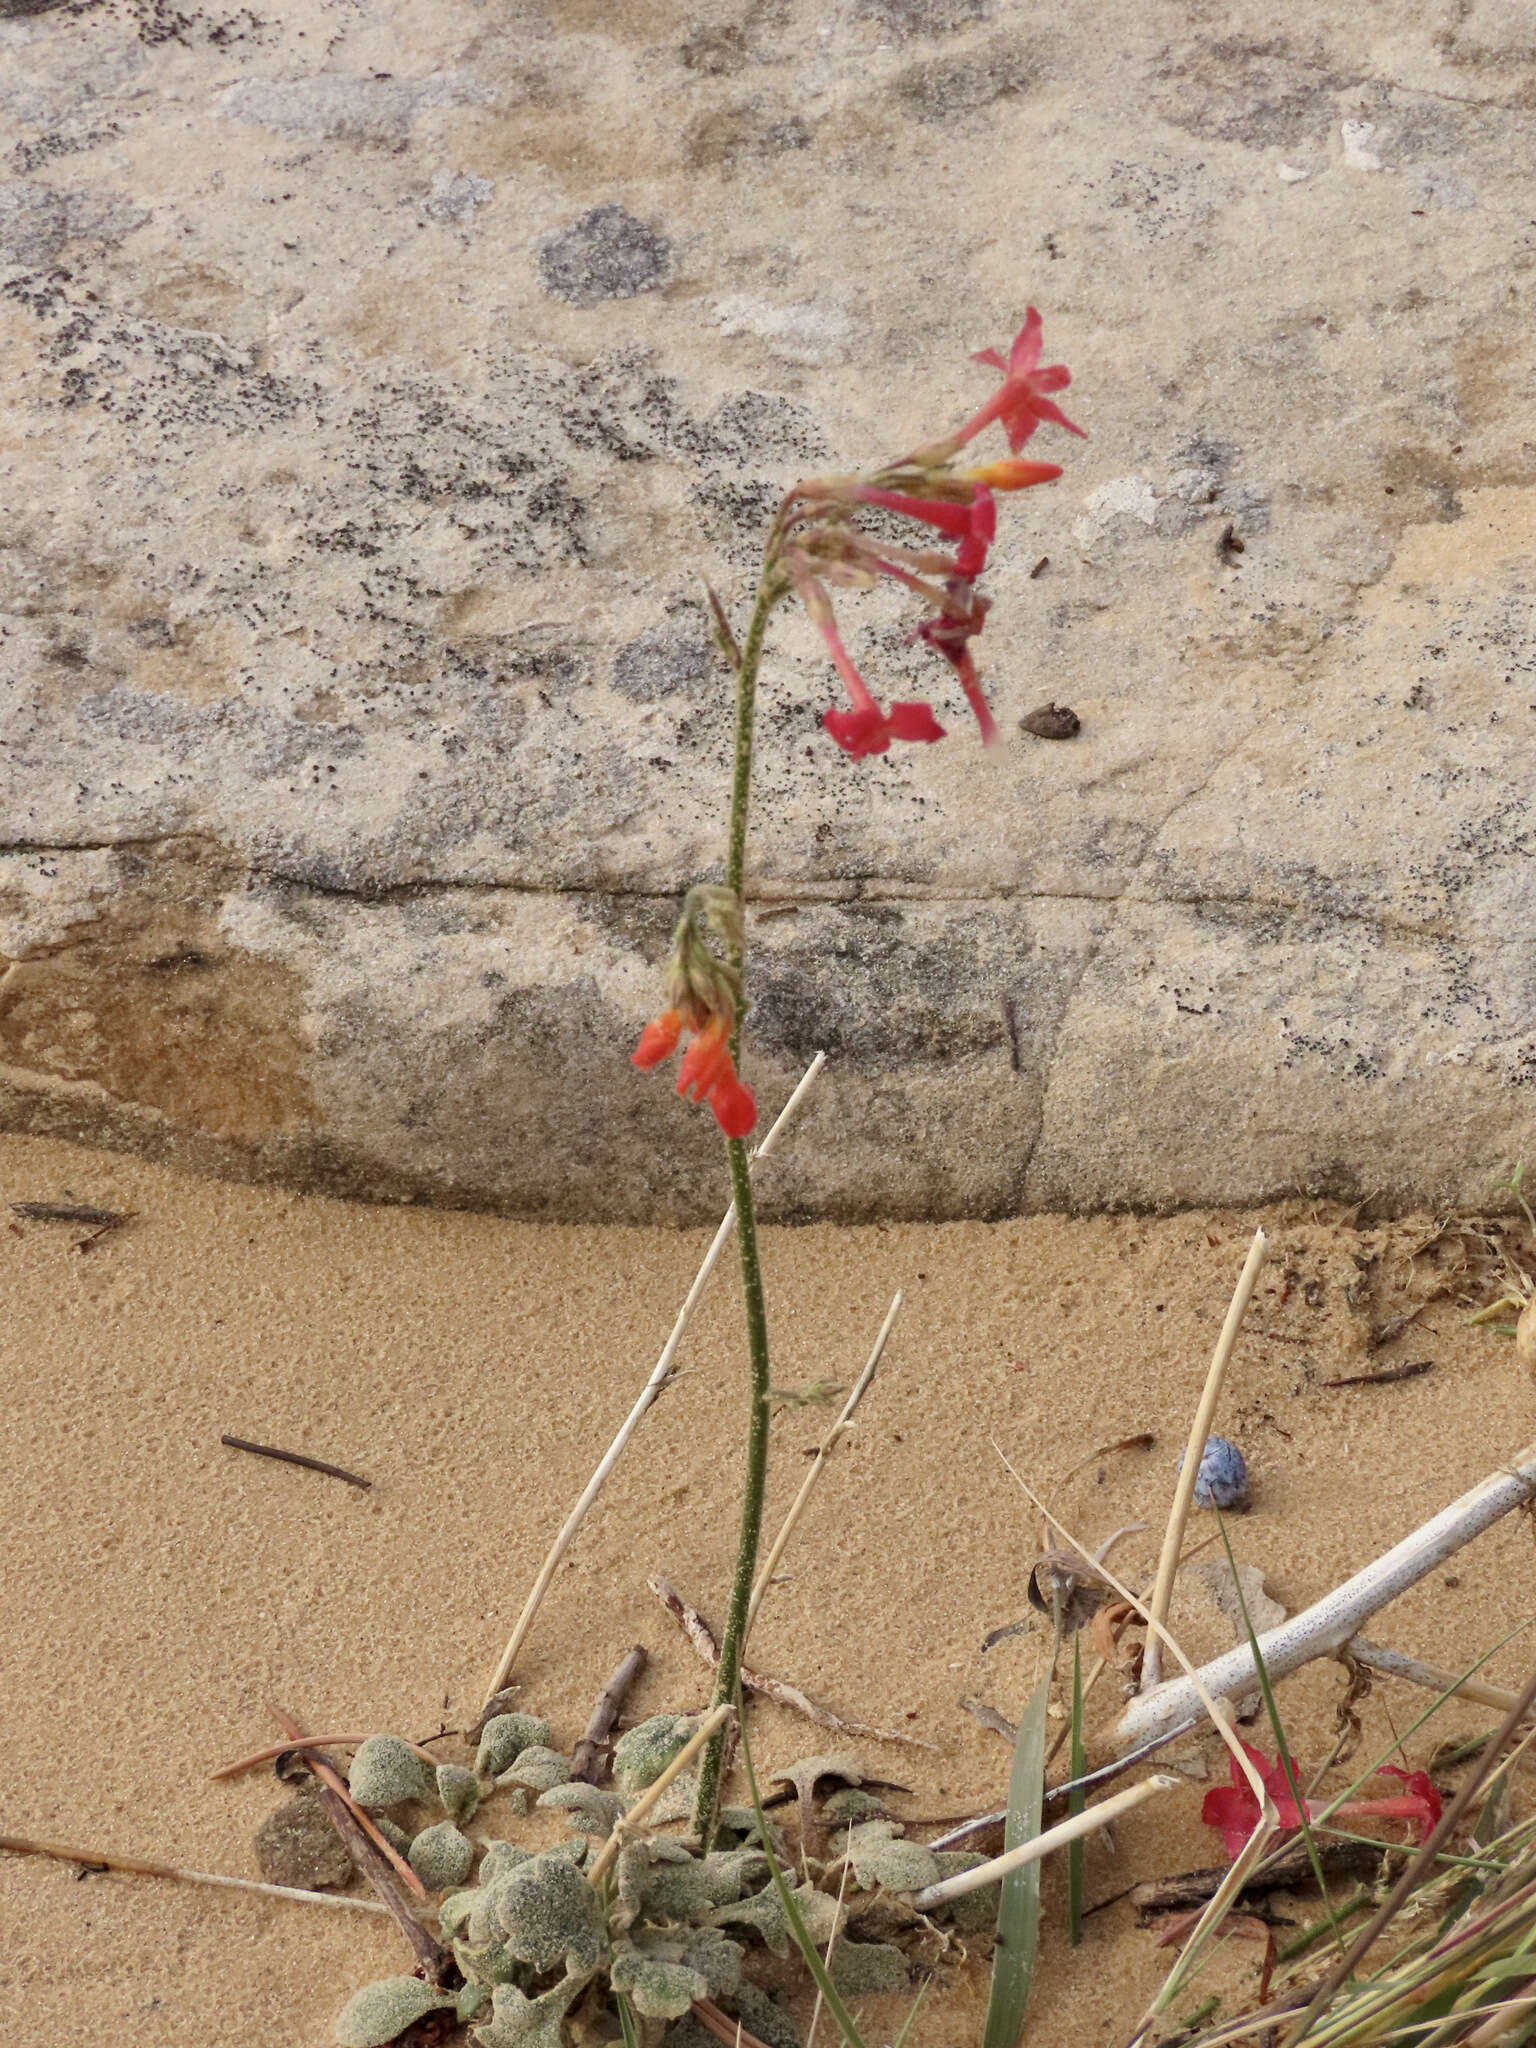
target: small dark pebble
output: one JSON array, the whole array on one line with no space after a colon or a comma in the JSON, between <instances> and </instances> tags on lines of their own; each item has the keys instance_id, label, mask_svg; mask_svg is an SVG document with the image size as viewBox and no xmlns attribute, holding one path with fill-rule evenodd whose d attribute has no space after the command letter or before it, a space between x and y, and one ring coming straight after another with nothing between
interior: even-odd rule
<instances>
[{"instance_id":1,"label":"small dark pebble","mask_svg":"<svg viewBox=\"0 0 1536 2048\"><path fill-rule=\"evenodd\" d=\"M1047 702L1020 719L1021 729L1043 739L1052 740L1066 740L1076 737L1081 729L1081 720L1072 708Z\"/></svg>"},{"instance_id":2,"label":"small dark pebble","mask_svg":"<svg viewBox=\"0 0 1536 2048\"><path fill-rule=\"evenodd\" d=\"M300 1793L269 1814L256 1831L255 1842L258 1864L265 1881L302 1889L345 1885L353 1874L352 1859L317 1798L311 1793Z\"/></svg>"}]
</instances>

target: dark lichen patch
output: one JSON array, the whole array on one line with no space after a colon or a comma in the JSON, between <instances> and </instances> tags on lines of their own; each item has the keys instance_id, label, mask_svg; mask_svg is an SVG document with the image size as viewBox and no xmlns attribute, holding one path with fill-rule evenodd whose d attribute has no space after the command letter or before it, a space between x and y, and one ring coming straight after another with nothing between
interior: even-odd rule
<instances>
[{"instance_id":1,"label":"dark lichen patch","mask_svg":"<svg viewBox=\"0 0 1536 2048\"><path fill-rule=\"evenodd\" d=\"M648 629L616 650L612 670L613 686L623 695L638 702L653 702L674 694L694 694L710 672L714 652L701 611L690 606L685 612Z\"/></svg>"},{"instance_id":2,"label":"dark lichen patch","mask_svg":"<svg viewBox=\"0 0 1536 2048\"><path fill-rule=\"evenodd\" d=\"M1187 45L1167 56L1155 72L1159 111L1175 126L1200 137L1237 143L1252 148L1296 149L1325 135L1336 117L1337 95L1357 81L1332 66L1321 50L1301 51L1280 36L1253 43L1236 36Z\"/></svg>"},{"instance_id":3,"label":"dark lichen patch","mask_svg":"<svg viewBox=\"0 0 1536 2048\"><path fill-rule=\"evenodd\" d=\"M149 220L148 213L114 197L62 189L26 178L0 183L0 263L41 267L53 261L70 241L80 240L108 244L119 241Z\"/></svg>"},{"instance_id":4,"label":"dark lichen patch","mask_svg":"<svg viewBox=\"0 0 1536 2048\"><path fill-rule=\"evenodd\" d=\"M742 162L761 161L808 148L812 138L811 126L801 115L779 108L771 108L755 102L717 109L696 119L684 138L684 158L694 168L731 170Z\"/></svg>"},{"instance_id":5,"label":"dark lichen patch","mask_svg":"<svg viewBox=\"0 0 1536 2048\"><path fill-rule=\"evenodd\" d=\"M663 287L671 269L671 245L665 236L614 203L592 208L569 227L547 235L537 251L543 285L550 294L576 306L632 297Z\"/></svg>"},{"instance_id":6,"label":"dark lichen patch","mask_svg":"<svg viewBox=\"0 0 1536 2048\"><path fill-rule=\"evenodd\" d=\"M941 121L982 109L1004 99L1019 97L1030 91L1042 75L1039 61L1001 42L984 52L934 59L908 67L894 82L893 94L905 110L920 121Z\"/></svg>"},{"instance_id":7,"label":"dark lichen patch","mask_svg":"<svg viewBox=\"0 0 1536 2048\"><path fill-rule=\"evenodd\" d=\"M901 39L921 37L938 38L988 18L991 12L991 0L866 0L860 12Z\"/></svg>"}]
</instances>

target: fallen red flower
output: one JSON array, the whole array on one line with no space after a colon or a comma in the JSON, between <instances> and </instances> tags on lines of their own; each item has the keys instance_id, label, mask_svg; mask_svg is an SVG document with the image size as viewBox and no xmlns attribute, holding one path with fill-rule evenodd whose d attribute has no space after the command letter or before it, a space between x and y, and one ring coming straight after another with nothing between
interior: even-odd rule
<instances>
[{"instance_id":1,"label":"fallen red flower","mask_svg":"<svg viewBox=\"0 0 1536 2048\"><path fill-rule=\"evenodd\" d=\"M1384 1765L1378 1774L1393 1775L1405 1784L1405 1793L1381 1799L1346 1801L1329 1814L1330 1825L1365 1818L1404 1818L1419 1825L1421 1840L1441 1818L1442 1801L1427 1774ZM1227 1858L1234 1861L1259 1823L1261 1808L1246 1776L1234 1756L1229 1763L1231 1784L1207 1792L1202 1807L1202 1821L1222 1832ZM1300 1828L1301 1814L1291 1781L1300 1782L1292 1758L1289 1779L1281 1759L1271 1762L1257 1749L1245 1743L1244 1749L1276 1809L1282 1832ZM1328 1802L1302 1802L1309 1822L1318 1819L1328 1809Z\"/></svg>"}]
</instances>

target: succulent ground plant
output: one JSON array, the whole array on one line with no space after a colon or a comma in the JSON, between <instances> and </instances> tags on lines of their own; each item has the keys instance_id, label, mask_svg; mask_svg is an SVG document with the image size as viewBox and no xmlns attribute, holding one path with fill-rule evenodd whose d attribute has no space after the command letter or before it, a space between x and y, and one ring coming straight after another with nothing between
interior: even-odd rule
<instances>
[{"instance_id":1,"label":"succulent ground plant","mask_svg":"<svg viewBox=\"0 0 1536 2048\"><path fill-rule=\"evenodd\" d=\"M759 1810L727 1808L707 1855L691 1843L652 1833L625 1842L597 1869L605 1845L628 1811L676 1758L694 1730L689 1716L661 1713L627 1732L615 1748L616 1792L573 1781L545 1723L528 1714L505 1714L485 1724L473 1772L449 1763L432 1776L408 1743L381 1735L358 1748L351 1787L366 1806L446 1814L402 1831L411 1865L436 1895L440 1938L452 1951L463 1985L442 1990L415 1977L391 1977L362 1987L339 2014L334 2031L342 2048L382 2048L434 2012L466 2024L476 2048L565 2048L575 2033L624 2031L642 2042L692 2048L708 2037L693 2014L700 2000L739 2020L745 2034L783 2048L799 2041L793 2021L753 1977L765 1958L790 1958L796 1942L769 1860L788 1865L787 1844ZM818 1948L831 1944L832 1979L847 1998L903 1990L910 1984L910 1950L945 1946L950 1933L912 1910L903 1895L978 1859L938 1855L909 1841L871 1792L848 1801L854 1761L816 1757L778 1774L802 1791L801 1834L826 1840L826 1861L799 1855L793 1902ZM566 1815L567 1839L536 1851L505 1838L463 1832L487 1807L523 1812L532 1804ZM996 1919L996 1891L957 1900L947 1922L956 1934ZM676 1811L687 1815L693 1787L682 1777ZM829 1795L818 1814L811 1805L818 1782Z\"/></svg>"}]
</instances>

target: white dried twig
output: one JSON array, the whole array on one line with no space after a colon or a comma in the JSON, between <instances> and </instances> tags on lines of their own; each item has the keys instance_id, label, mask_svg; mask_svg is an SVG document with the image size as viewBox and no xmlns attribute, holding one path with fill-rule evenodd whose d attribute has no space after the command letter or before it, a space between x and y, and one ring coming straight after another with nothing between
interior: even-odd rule
<instances>
[{"instance_id":1,"label":"white dried twig","mask_svg":"<svg viewBox=\"0 0 1536 2048\"><path fill-rule=\"evenodd\" d=\"M1185 1532L1204 1451L1241 1323L1258 1276L1267 1242L1263 1228L1256 1230L1215 1348L1179 1472L1150 1604L1151 1627L1145 1645L1141 1690L1149 1691L1158 1684L1161 1673L1160 1629L1167 1620Z\"/></svg>"},{"instance_id":2,"label":"white dried twig","mask_svg":"<svg viewBox=\"0 0 1536 2048\"><path fill-rule=\"evenodd\" d=\"M677 1350L722 1252L734 1230L736 1215L734 1201L724 1215L649 1379L550 1548L486 1690L487 1702L506 1684L555 1573L612 1470L644 1416L670 1382ZM790 1121L824 1064L825 1054L818 1051L753 1157L752 1165L766 1156Z\"/></svg>"},{"instance_id":3,"label":"white dried twig","mask_svg":"<svg viewBox=\"0 0 1536 2048\"><path fill-rule=\"evenodd\" d=\"M744 1648L763 1598L813 1490L833 1451L852 1423L853 1417L873 1378L902 1305L903 1293L896 1291L866 1363L854 1385L835 1424L823 1440L761 1568L750 1599L743 1635Z\"/></svg>"},{"instance_id":4,"label":"white dried twig","mask_svg":"<svg viewBox=\"0 0 1536 2048\"><path fill-rule=\"evenodd\" d=\"M88 1869L99 1868L245 1892L269 1898L372 1913L389 1913L389 1908L377 1900L325 1893L222 1874L204 1872L113 1852L102 1852L22 1837L0 1835L0 1851L76 1864Z\"/></svg>"},{"instance_id":5,"label":"white dried twig","mask_svg":"<svg viewBox=\"0 0 1536 2048\"><path fill-rule=\"evenodd\" d=\"M840 1734L933 1751L937 1745L911 1734L848 1721L816 1702L790 1682L743 1666L739 1675L742 1688L766 1698ZM711 1669L719 1668L719 1642L703 1616L662 1576L648 1579L650 1589L675 1617L698 1654Z\"/></svg>"},{"instance_id":6,"label":"white dried twig","mask_svg":"<svg viewBox=\"0 0 1536 2048\"><path fill-rule=\"evenodd\" d=\"M1345 1645L1346 1655L1371 1670L1416 1684L1437 1693L1447 1694L1506 1713L1519 1697L1514 1691L1488 1682L1476 1676L1462 1677L1425 1662L1371 1642L1357 1635Z\"/></svg>"},{"instance_id":7,"label":"white dried twig","mask_svg":"<svg viewBox=\"0 0 1536 2048\"><path fill-rule=\"evenodd\" d=\"M1270 1679L1275 1681L1319 1657L1333 1655L1383 1608L1512 1509L1536 1496L1536 1444L1520 1451L1511 1466L1493 1474L1314 1605L1259 1635L1256 1645ZM1192 1677L1173 1679L1131 1700L1116 1725L1115 1740L1124 1749L1136 1748L1175 1731L1199 1712L1201 1690L1220 1699L1244 1692L1256 1684L1254 1645L1246 1642L1205 1665Z\"/></svg>"},{"instance_id":8,"label":"white dried twig","mask_svg":"<svg viewBox=\"0 0 1536 2048\"><path fill-rule=\"evenodd\" d=\"M1179 1788L1183 1781L1170 1773L1158 1773L1120 1792L978 1866L928 1886L913 1894L910 1903L916 1911L924 1912L998 1880L1016 1870L1123 1816L1159 1793Z\"/></svg>"}]
</instances>

